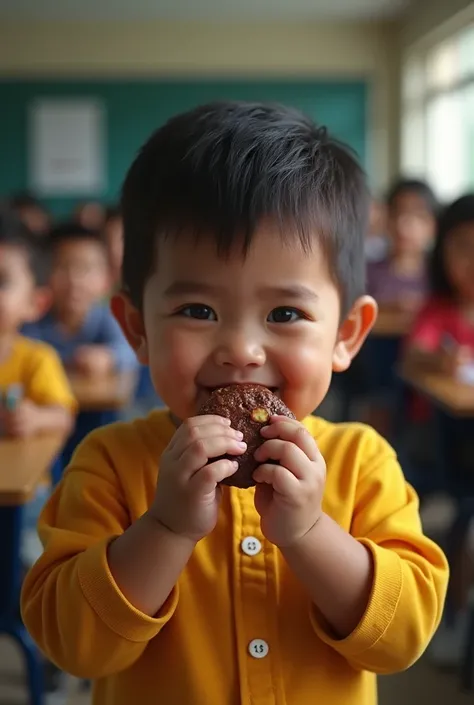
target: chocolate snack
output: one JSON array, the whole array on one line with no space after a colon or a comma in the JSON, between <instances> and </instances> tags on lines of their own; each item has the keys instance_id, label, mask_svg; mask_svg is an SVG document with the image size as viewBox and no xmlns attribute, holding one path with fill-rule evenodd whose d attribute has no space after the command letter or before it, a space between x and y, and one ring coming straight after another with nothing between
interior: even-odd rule
<instances>
[{"instance_id":1,"label":"chocolate snack","mask_svg":"<svg viewBox=\"0 0 474 705\"><path fill-rule=\"evenodd\" d=\"M283 415L295 420L294 415L279 398L263 385L247 384L232 385L214 390L210 397L199 410L199 415L218 415L229 418L233 429L243 432L243 439L247 444L247 450L241 456L223 456L238 462L239 466L235 473L224 480L221 484L242 488L247 488L255 485L252 475L258 465L254 458L255 451L265 440L260 433L262 427L268 424L271 415Z\"/></svg>"}]
</instances>

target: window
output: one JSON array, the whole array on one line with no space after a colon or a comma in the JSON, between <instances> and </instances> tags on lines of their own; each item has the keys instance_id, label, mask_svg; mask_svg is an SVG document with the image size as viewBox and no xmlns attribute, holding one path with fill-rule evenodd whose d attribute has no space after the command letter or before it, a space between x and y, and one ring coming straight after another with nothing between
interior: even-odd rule
<instances>
[{"instance_id":1,"label":"window","mask_svg":"<svg viewBox=\"0 0 474 705\"><path fill-rule=\"evenodd\" d=\"M474 24L422 56L412 56L406 61L403 72L402 95L402 134L401 163L403 173L427 179L443 201L450 201L469 189L474 191Z\"/></svg>"}]
</instances>

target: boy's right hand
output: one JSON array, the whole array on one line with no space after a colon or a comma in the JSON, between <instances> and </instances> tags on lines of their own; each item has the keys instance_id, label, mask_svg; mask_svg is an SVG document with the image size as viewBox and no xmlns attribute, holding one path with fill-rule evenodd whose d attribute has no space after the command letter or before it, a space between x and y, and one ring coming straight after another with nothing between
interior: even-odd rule
<instances>
[{"instance_id":1,"label":"boy's right hand","mask_svg":"<svg viewBox=\"0 0 474 705\"><path fill-rule=\"evenodd\" d=\"M219 416L204 415L188 419L179 427L161 458L155 499L148 513L170 531L178 535L187 537L196 542L211 532L216 525L221 494L220 482L234 473L238 465L232 460L219 458L224 455L239 456L245 451L246 445L242 441L242 434L231 428L229 420Z\"/></svg>"}]
</instances>

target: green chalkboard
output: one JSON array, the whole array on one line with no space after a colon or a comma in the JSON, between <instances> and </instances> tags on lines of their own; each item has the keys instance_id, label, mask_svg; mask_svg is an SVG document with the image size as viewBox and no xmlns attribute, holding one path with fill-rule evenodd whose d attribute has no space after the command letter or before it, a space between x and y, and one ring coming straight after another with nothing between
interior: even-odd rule
<instances>
[{"instance_id":1,"label":"green chalkboard","mask_svg":"<svg viewBox=\"0 0 474 705\"><path fill-rule=\"evenodd\" d=\"M325 125L337 136L355 149L364 165L366 161L366 135L368 86L363 81L277 80L192 80L22 81L0 80L0 196L28 188L28 113L30 104L37 98L77 97L88 98L93 97L102 101L106 112L107 150L107 186L105 192L96 195L103 201L116 200L125 173L138 148L151 132L172 115L204 102L222 99L277 101L302 109L319 123ZM56 215L64 215L82 195L77 193L77 199L55 198L46 202Z\"/></svg>"}]
</instances>

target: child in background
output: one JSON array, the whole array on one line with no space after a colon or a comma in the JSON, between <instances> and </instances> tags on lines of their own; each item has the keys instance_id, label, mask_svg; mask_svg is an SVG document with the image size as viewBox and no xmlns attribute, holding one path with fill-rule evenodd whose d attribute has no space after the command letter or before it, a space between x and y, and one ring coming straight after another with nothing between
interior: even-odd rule
<instances>
[{"instance_id":1,"label":"child in background","mask_svg":"<svg viewBox=\"0 0 474 705\"><path fill-rule=\"evenodd\" d=\"M452 563L451 608L455 602L459 613L452 614L450 623L444 624L433 644L433 656L439 664L451 665L460 664L465 642L468 620L465 610L469 588L465 574L465 566L469 565L469 524L474 517L474 425L471 419L455 418L439 411L434 418L425 400L413 395L410 406L412 435L407 431L404 444L412 462L407 464L409 480L422 495L438 492L446 492L460 504L449 542ZM431 294L416 320L407 341L405 356L407 365L435 371L473 384L474 356L474 194L467 194L454 202L444 211L439 220L437 237L431 263ZM437 462L441 456L443 460L441 465ZM432 452L427 460L427 450Z\"/></svg>"},{"instance_id":2,"label":"child in background","mask_svg":"<svg viewBox=\"0 0 474 705\"><path fill-rule=\"evenodd\" d=\"M104 235L109 254L109 259L111 268L112 284L114 289L120 284L123 253L123 224L120 209L116 207L107 208L104 229Z\"/></svg>"},{"instance_id":3,"label":"child in background","mask_svg":"<svg viewBox=\"0 0 474 705\"><path fill-rule=\"evenodd\" d=\"M402 180L394 185L387 198L387 225L390 244L389 255L381 262L369 263L367 269L367 290L376 300L380 309L391 309L412 313L420 307L426 294L427 288L426 257L433 240L436 226L437 203L434 195L428 185L423 182L414 180Z\"/></svg>"},{"instance_id":4,"label":"child in background","mask_svg":"<svg viewBox=\"0 0 474 705\"><path fill-rule=\"evenodd\" d=\"M3 209L0 213L0 388L8 400L8 388L15 388L18 393L15 404L8 404L0 409L0 419L3 433L13 436L24 437L47 431L68 432L72 425L75 402L61 364L55 351L48 345L28 339L19 334L19 329L27 322L33 321L47 305L48 296L45 289L47 273L47 265L44 254L25 227L14 213Z\"/></svg>"},{"instance_id":5,"label":"child in background","mask_svg":"<svg viewBox=\"0 0 474 705\"><path fill-rule=\"evenodd\" d=\"M434 238L437 206L433 192L424 182L403 180L395 184L387 198L387 224L390 241L390 250L386 259L380 262L367 263L367 290L376 300L381 313L390 312L400 319L397 327L409 327L413 317L424 301L428 288L427 265L427 254ZM393 430L397 399L397 391L394 369L399 357L401 337L394 335L381 338L370 338L362 351L363 360L367 371L369 392L366 398L365 420L384 436L390 438Z\"/></svg>"},{"instance_id":6,"label":"child in background","mask_svg":"<svg viewBox=\"0 0 474 705\"><path fill-rule=\"evenodd\" d=\"M32 636L58 665L80 676L95 679L93 702L97 705L262 703L375 705L376 675L405 669L420 656L440 621L448 573L442 551L422 534L415 493L406 484L392 448L372 430L359 424L335 425L310 415L327 394L333 370L346 370L374 322L375 302L364 294L364 240L367 223L368 197L364 176L350 153L298 112L283 107L241 103L217 103L175 117L153 135L140 152L126 177L122 200L125 242L122 292L113 298L113 309L141 362L149 364L154 385L170 408L139 420L101 428L83 442L39 522L45 551L24 582L22 616ZM277 392L299 420L273 417L262 431L263 444L256 453L255 489L241 490L219 484L235 472L234 458L246 450L241 436L221 417L196 415L215 387L244 382L261 383Z\"/></svg>"},{"instance_id":7,"label":"child in background","mask_svg":"<svg viewBox=\"0 0 474 705\"><path fill-rule=\"evenodd\" d=\"M39 322L25 328L25 333L48 343L56 349L67 368L93 375L105 375L117 370L136 369L137 364L135 355L110 312L108 305L102 302L110 287L110 274L105 243L99 233L72 222L60 225L51 232L49 245L51 250L51 274L49 282L53 299L52 308Z\"/></svg>"},{"instance_id":8,"label":"child in background","mask_svg":"<svg viewBox=\"0 0 474 705\"><path fill-rule=\"evenodd\" d=\"M13 437L24 438L46 432L63 433L66 439L73 423L76 404L60 361L55 351L45 343L29 340L17 332L25 322L33 320L47 304L48 295L44 287L47 274L47 263L43 252L14 212L3 210L0 214L0 421L1 434ZM39 555L36 522L42 507L49 493L49 486L45 485L38 488L35 498L26 506L24 514L24 530L22 536L22 558L25 565L31 565Z\"/></svg>"},{"instance_id":9,"label":"child in background","mask_svg":"<svg viewBox=\"0 0 474 705\"><path fill-rule=\"evenodd\" d=\"M462 375L463 367L474 361L474 194L469 194L457 200L445 210L439 221L438 234L433 254L432 267L432 284L431 295L416 320L408 341L407 353L408 363L419 364L452 376Z\"/></svg>"},{"instance_id":10,"label":"child in background","mask_svg":"<svg viewBox=\"0 0 474 705\"><path fill-rule=\"evenodd\" d=\"M17 213L20 219L32 234L39 237L45 237L49 231L51 219L47 211L42 205L38 199L31 194L26 192L14 195L9 202L11 209Z\"/></svg>"},{"instance_id":11,"label":"child in background","mask_svg":"<svg viewBox=\"0 0 474 705\"><path fill-rule=\"evenodd\" d=\"M105 208L100 202L90 201L92 202L81 203L77 205L74 211L74 220L83 227L90 230L102 231L105 223Z\"/></svg>"}]
</instances>

